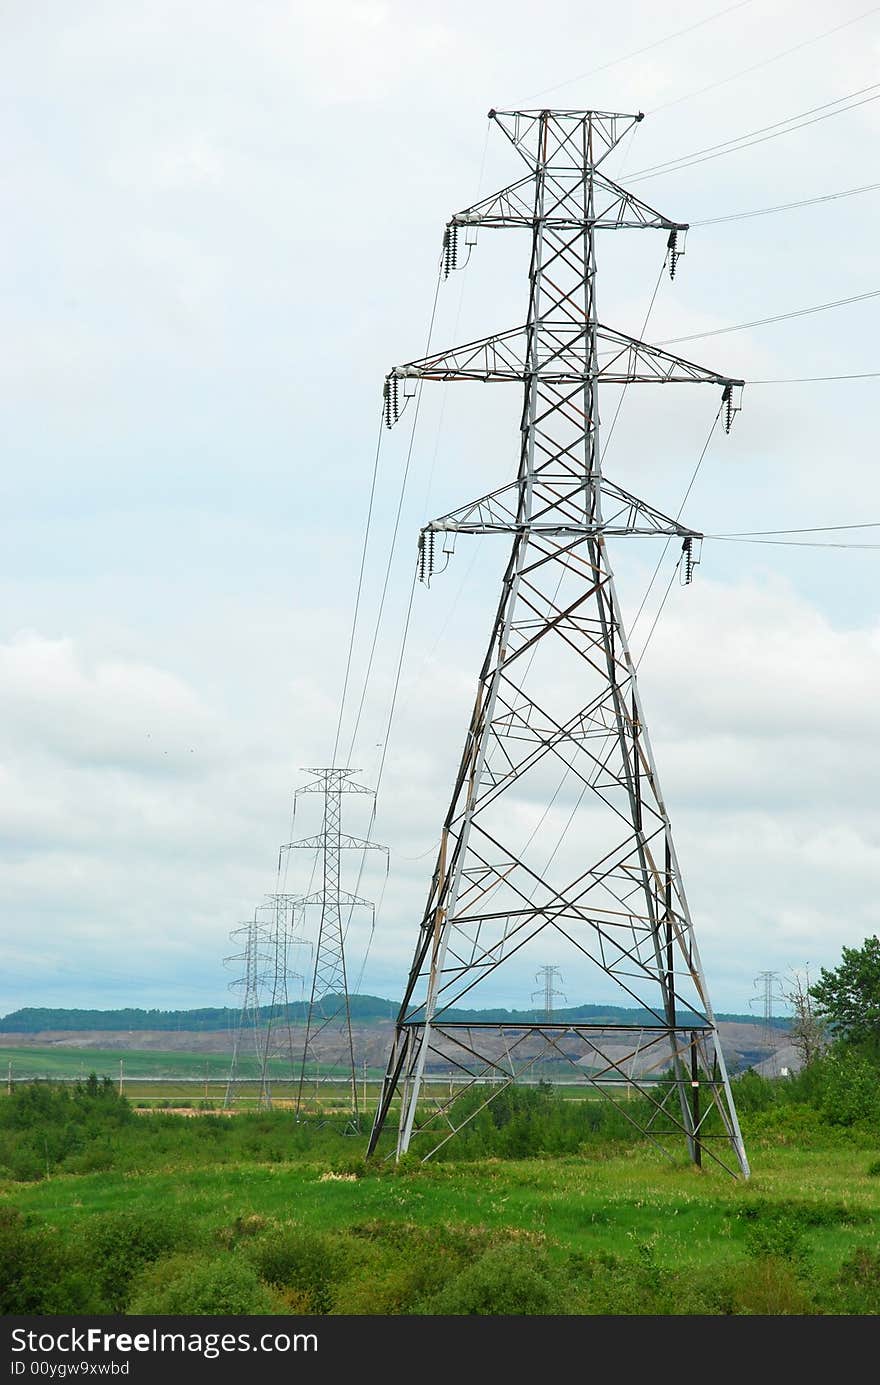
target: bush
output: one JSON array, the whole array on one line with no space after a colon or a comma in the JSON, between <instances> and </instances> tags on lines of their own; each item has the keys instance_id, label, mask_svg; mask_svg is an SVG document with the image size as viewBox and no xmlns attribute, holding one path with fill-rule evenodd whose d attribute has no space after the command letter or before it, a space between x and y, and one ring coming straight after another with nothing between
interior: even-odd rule
<instances>
[{"instance_id":1,"label":"bush","mask_svg":"<svg viewBox=\"0 0 880 1385\"><path fill-rule=\"evenodd\" d=\"M562 1283L558 1273L552 1270L543 1252L520 1246L506 1246L486 1251L476 1262L456 1275L446 1286L423 1303L416 1311L437 1315L552 1315L563 1311Z\"/></svg>"},{"instance_id":2,"label":"bush","mask_svg":"<svg viewBox=\"0 0 880 1385\"><path fill-rule=\"evenodd\" d=\"M730 1312L740 1315L770 1316L787 1315L803 1316L816 1312L807 1290L790 1264L774 1254L754 1260L746 1269L739 1268L724 1275L730 1299Z\"/></svg>"},{"instance_id":3,"label":"bush","mask_svg":"<svg viewBox=\"0 0 880 1385\"><path fill-rule=\"evenodd\" d=\"M184 1247L191 1249L196 1238L195 1222L170 1211L145 1211L123 1210L109 1212L92 1217L79 1229L84 1242L82 1253L90 1264L93 1276L104 1300L112 1311L123 1311L128 1301L131 1283L145 1266Z\"/></svg>"},{"instance_id":4,"label":"bush","mask_svg":"<svg viewBox=\"0 0 880 1385\"><path fill-rule=\"evenodd\" d=\"M835 1311L846 1314L880 1314L880 1253L865 1246L857 1248L851 1258L842 1264L835 1285L837 1303Z\"/></svg>"},{"instance_id":5,"label":"bush","mask_svg":"<svg viewBox=\"0 0 880 1385\"><path fill-rule=\"evenodd\" d=\"M821 1084L818 1104L821 1115L829 1124L847 1127L863 1122L873 1124L880 1123L880 1084L877 1064L852 1049L842 1048L834 1050L823 1059L821 1065Z\"/></svg>"},{"instance_id":6,"label":"bush","mask_svg":"<svg viewBox=\"0 0 880 1385\"><path fill-rule=\"evenodd\" d=\"M84 1269L66 1247L61 1247L50 1232L38 1224L31 1223L16 1210L0 1207L0 1315L79 1313L101 1311Z\"/></svg>"},{"instance_id":7,"label":"bush","mask_svg":"<svg viewBox=\"0 0 880 1385\"><path fill-rule=\"evenodd\" d=\"M328 1312L332 1302L332 1285L341 1268L341 1253L333 1238L297 1227L287 1229L252 1247L248 1254L261 1279L277 1288L294 1290L303 1302L308 1302L310 1312L321 1314Z\"/></svg>"},{"instance_id":8,"label":"bush","mask_svg":"<svg viewBox=\"0 0 880 1385\"><path fill-rule=\"evenodd\" d=\"M135 1285L128 1311L129 1315L148 1314L181 1315L264 1315L282 1312L285 1306L277 1294L261 1281L253 1264L233 1253L221 1257L175 1256L155 1263L144 1270Z\"/></svg>"}]
</instances>

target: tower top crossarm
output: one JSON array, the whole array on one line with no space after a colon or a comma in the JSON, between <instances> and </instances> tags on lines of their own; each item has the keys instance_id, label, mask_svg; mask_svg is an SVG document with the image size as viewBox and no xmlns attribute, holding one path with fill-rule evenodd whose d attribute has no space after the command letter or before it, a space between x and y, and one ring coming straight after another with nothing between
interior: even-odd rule
<instances>
[{"instance_id":1,"label":"tower top crossarm","mask_svg":"<svg viewBox=\"0 0 880 1385\"><path fill-rule=\"evenodd\" d=\"M493 108L488 114L504 133L531 168L541 165L548 167L597 167L612 151L632 128L643 119L643 113L631 114L593 110L540 109L499 111Z\"/></svg>"},{"instance_id":2,"label":"tower top crossarm","mask_svg":"<svg viewBox=\"0 0 880 1385\"><path fill-rule=\"evenodd\" d=\"M317 776L314 780L295 790L295 796L306 793L323 793L331 787L335 792L374 795L374 790L353 781L350 776L360 771L355 769L331 767L313 768L303 768L303 772Z\"/></svg>"},{"instance_id":3,"label":"tower top crossarm","mask_svg":"<svg viewBox=\"0 0 880 1385\"><path fill-rule=\"evenodd\" d=\"M686 233L687 224L666 216L598 171L598 166L641 117L589 111L496 111L489 114L528 165L529 173L507 187L454 214L447 225L451 228L485 226L493 229L541 225L560 229L589 226L595 229L661 229L671 232ZM539 172L546 189L539 206L533 196L535 173ZM593 195L587 207L582 194L585 177L591 180Z\"/></svg>"}]
</instances>

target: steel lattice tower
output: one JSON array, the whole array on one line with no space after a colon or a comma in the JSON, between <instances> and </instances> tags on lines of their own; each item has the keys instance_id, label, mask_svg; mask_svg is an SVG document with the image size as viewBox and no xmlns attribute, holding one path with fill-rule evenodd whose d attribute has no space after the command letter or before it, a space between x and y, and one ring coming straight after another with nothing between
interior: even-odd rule
<instances>
[{"instance_id":1,"label":"steel lattice tower","mask_svg":"<svg viewBox=\"0 0 880 1385\"><path fill-rule=\"evenodd\" d=\"M265 1105L271 1108L273 1104L272 1090L273 1060L285 1064L291 1084L296 1080L296 1058L291 1016L290 982L302 982L302 977L292 966L293 948L303 945L304 939L296 933L296 922L300 901L296 895L277 893L268 896L255 912L269 917L261 926L268 961L266 989L265 1026L261 1034L260 1059L261 1097Z\"/></svg>"},{"instance_id":2,"label":"steel lattice tower","mask_svg":"<svg viewBox=\"0 0 880 1385\"><path fill-rule=\"evenodd\" d=\"M262 1072L262 1045L259 1031L262 999L267 983L271 960L264 933L255 910L253 918L232 930L230 941L242 944L242 951L224 959L226 965L241 964L244 972L229 983L231 989L241 993L241 1002L233 1040L233 1048L224 1100L224 1109L232 1108L236 1099L241 1078L240 1067L243 1045L249 1040L260 1071L259 1103L262 1107L270 1103Z\"/></svg>"},{"instance_id":3,"label":"steel lattice tower","mask_svg":"<svg viewBox=\"0 0 880 1385\"><path fill-rule=\"evenodd\" d=\"M319 852L322 872L322 886L318 892L299 898L299 904L305 908L313 906L320 910L314 953L314 964L295 1110L300 1111L307 1064L319 1060L317 1041L335 1031L338 1042L327 1056L332 1067L343 1067L350 1082L352 1112L356 1123L359 1117L357 1086L345 950L347 923L343 916L346 909L350 920L354 907L374 908L371 902L341 888L341 852L346 849L387 851L387 847L342 833L342 794L353 793L372 796L373 791L349 778L356 770L324 768L305 771L319 777L295 792L295 801L301 794L322 794L324 802L322 831L315 836L287 844L282 850L308 849Z\"/></svg>"},{"instance_id":4,"label":"steel lattice tower","mask_svg":"<svg viewBox=\"0 0 880 1385\"><path fill-rule=\"evenodd\" d=\"M600 324L596 298L596 243L598 231L655 228L667 232L670 273L674 273L687 227L661 214L607 178L600 166L641 115L545 110L489 113L528 168L518 181L451 218L444 239L445 271L455 266L458 231L472 244L478 227L527 229L532 239L526 324L392 369L385 383L386 422L398 417L398 385L411 397L418 380L520 382L524 389L517 479L426 526L419 546L422 575L430 574L435 533L510 534L512 544L493 626L369 1143L374 1152L396 1091L401 1090L398 1156L418 1132L425 1159L458 1130L454 1103L475 1086L489 1100L551 1053L616 1103L621 1111L670 1156L683 1139L695 1163L706 1154L746 1177L748 1165L644 717L606 543L610 535L678 536L687 550L699 535L602 477L599 443L599 390L606 385L709 383L721 388L727 429L739 404L742 383ZM636 1007L638 1024L472 1024L455 1018L455 1008L545 929L621 988L621 1004ZM547 820L560 770L563 784L577 792L570 821L576 855L551 846ZM426 1070L453 1062L463 1079L448 1100L420 1104ZM633 1085L643 1101L620 1103L620 1087ZM539 818L529 806L549 805Z\"/></svg>"}]
</instances>

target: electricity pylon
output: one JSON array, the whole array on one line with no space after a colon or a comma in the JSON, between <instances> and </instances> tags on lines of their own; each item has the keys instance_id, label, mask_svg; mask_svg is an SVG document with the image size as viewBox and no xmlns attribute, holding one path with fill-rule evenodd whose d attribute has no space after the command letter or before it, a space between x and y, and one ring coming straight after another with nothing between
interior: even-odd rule
<instances>
[{"instance_id":1,"label":"electricity pylon","mask_svg":"<svg viewBox=\"0 0 880 1385\"><path fill-rule=\"evenodd\" d=\"M393 368L385 382L386 423L393 423L420 380L518 382L524 387L517 479L424 527L420 544L420 575L430 576L435 534L507 534L513 536L498 606L372 1130L368 1151L374 1152L396 1091L401 1088L398 1158L418 1133L418 1152L428 1159L474 1113L474 1086L487 1102L537 1063L535 1040L606 1096L671 1158L682 1137L694 1163L706 1154L747 1178L748 1164L647 730L607 548L608 536L647 535L681 538L686 560L700 535L601 476L599 391L611 385L708 383L720 387L726 429L740 406L742 383L601 324L596 307L596 239L599 231L654 228L666 231L670 273L683 252L686 225L669 219L612 181L600 166L642 115L544 110L489 113L528 168L514 184L451 217L444 240L444 269L455 268L459 230L471 244L479 227L526 229L532 239L526 324ZM548 930L636 1009L636 1024L475 1024L454 1014L491 976L497 1005L498 971ZM419 1104L425 1072L453 1061L464 1078L448 1101ZM569 846L561 850L559 809L571 802ZM619 1085L638 1089L642 1102L619 1102ZM458 1121L454 1103L470 1091L472 1098Z\"/></svg>"},{"instance_id":2,"label":"electricity pylon","mask_svg":"<svg viewBox=\"0 0 880 1385\"><path fill-rule=\"evenodd\" d=\"M557 990L554 984L556 979L562 979L560 968L554 965L544 964L536 974L535 979L542 983L541 990L532 993L532 999L539 998L543 999L544 1020L552 1021L554 1010L554 1000L558 997L562 999L567 999L563 992Z\"/></svg>"},{"instance_id":3,"label":"electricity pylon","mask_svg":"<svg viewBox=\"0 0 880 1385\"><path fill-rule=\"evenodd\" d=\"M243 951L224 961L243 965L243 973L229 985L242 993L242 1001L233 1042L233 1050L224 1103L225 1109L233 1106L241 1078L240 1069L241 1051L248 1038L253 1045L259 1076L258 1100L261 1107L273 1108L272 1081L273 1071L279 1072L279 1062L287 1064L289 1082L295 1081L294 1043L291 1022L290 981L303 979L291 968L292 949L303 942L294 929L299 901L294 895L273 894L255 909L253 919L231 931L231 940L243 942Z\"/></svg>"},{"instance_id":4,"label":"electricity pylon","mask_svg":"<svg viewBox=\"0 0 880 1385\"><path fill-rule=\"evenodd\" d=\"M556 979L563 980L559 966L544 963L538 970L534 978L541 983L541 990L532 993L532 1000L539 998L543 1000L543 1020L548 1023L553 1023L555 998L567 999L564 993L556 988L554 983ZM545 1054L544 1067L546 1073L550 1073L552 1054Z\"/></svg>"},{"instance_id":5,"label":"electricity pylon","mask_svg":"<svg viewBox=\"0 0 880 1385\"><path fill-rule=\"evenodd\" d=\"M273 1104L272 1087L273 1072L279 1077L284 1070L291 1085L296 1081L296 1061L291 1012L290 982L302 982L302 976L293 969L292 958L294 948L303 945L304 939L296 933L296 921L301 902L295 894L275 893L267 897L254 913L268 916L262 926L268 960L264 1015L265 1023L260 1039L261 1103L271 1108Z\"/></svg>"},{"instance_id":6,"label":"electricity pylon","mask_svg":"<svg viewBox=\"0 0 880 1385\"><path fill-rule=\"evenodd\" d=\"M235 1103L241 1078L240 1066L243 1046L253 1047L253 1055L262 1074L261 1043L259 1032L261 1000L265 989L270 958L265 944L265 939L255 911L254 918L232 930L230 940L243 945L242 951L224 959L227 965L238 964L243 967L242 973L229 983L231 989L240 993L240 1006L233 1039L233 1047L224 1100L224 1109L230 1109ZM265 1082L261 1079L258 1099L261 1106L268 1104Z\"/></svg>"},{"instance_id":7,"label":"electricity pylon","mask_svg":"<svg viewBox=\"0 0 880 1385\"><path fill-rule=\"evenodd\" d=\"M322 1055L332 1069L344 1068L350 1087L352 1113L356 1126L359 1118L357 1085L345 949L345 937L354 907L374 908L372 903L341 888L341 852L346 849L387 851L386 847L345 834L341 830L343 793L372 794L372 790L351 780L354 769L321 768L305 771L319 777L295 792L295 803L300 794L322 794L324 799L322 831L315 836L285 845L281 850L307 849L319 852L322 872L322 886L318 892L300 898L298 902L305 909L315 906L320 910L314 952L314 963L295 1109L300 1113L307 1065L311 1062L317 1065ZM344 910L348 910L348 920L343 919Z\"/></svg>"},{"instance_id":8,"label":"electricity pylon","mask_svg":"<svg viewBox=\"0 0 880 1385\"><path fill-rule=\"evenodd\" d=\"M763 971L754 981L755 987L761 986L762 1009L762 1045L765 1055L764 1060L771 1072L763 1074L776 1076L777 1036L773 1020L775 999L785 1000L779 991L779 975L771 971Z\"/></svg>"}]
</instances>

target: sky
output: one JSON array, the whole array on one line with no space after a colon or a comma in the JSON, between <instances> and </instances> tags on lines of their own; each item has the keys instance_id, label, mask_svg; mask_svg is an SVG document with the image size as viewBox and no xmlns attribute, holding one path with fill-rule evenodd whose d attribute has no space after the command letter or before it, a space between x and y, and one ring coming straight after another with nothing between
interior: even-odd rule
<instances>
[{"instance_id":1,"label":"sky","mask_svg":"<svg viewBox=\"0 0 880 1385\"><path fill-rule=\"evenodd\" d=\"M381 386L390 366L425 354L446 218L522 173L487 110L556 106L646 113L607 171L668 216L694 224L674 280L661 278L664 236L606 235L599 248L600 319L638 336L657 342L709 333L672 349L749 383L731 435L713 434L682 518L707 534L880 523L875 447L879 379L813 379L879 372L876 298L737 331L723 329L879 291L877 189L745 219L698 223L871 185L880 124L880 6L795 0L601 5L448 0L442 7L337 0L119 4L8 1L0 7L3 165L0 620L0 1015L24 1005L174 1008L232 1003L229 933L273 890L306 891L313 858L278 846L318 831L317 800L292 794L332 757L342 707L338 757L379 795L346 803L346 830L389 846L366 865L358 893L382 903L372 932L366 910L347 936L354 988L396 999L406 977L497 596L504 541L461 539L445 573L416 591L393 705L419 526L515 475L518 389L426 386L411 450L408 426L380 434ZM672 585L639 670L641 689L713 1002L720 1011L762 1010L761 973L829 966L878 928L880 550L706 541L693 585ZM714 420L715 392L629 390L607 451L605 473L664 511L676 513ZM484 232L465 268L440 285L431 342L437 349L521 323L527 307L528 238ZM622 540L612 550L626 616L635 615L659 553L652 541ZM379 461L346 696L342 697L378 435ZM633 635L640 652L673 570L671 550ZM521 970L485 1003L528 1006L536 980ZM587 994L548 944L547 963L561 964L568 1003L616 999L609 990ZM799 542L880 543L878 528L802 535ZM360 859L351 852L345 882L354 890ZM753 141L728 153L715 147L749 133Z\"/></svg>"}]
</instances>

